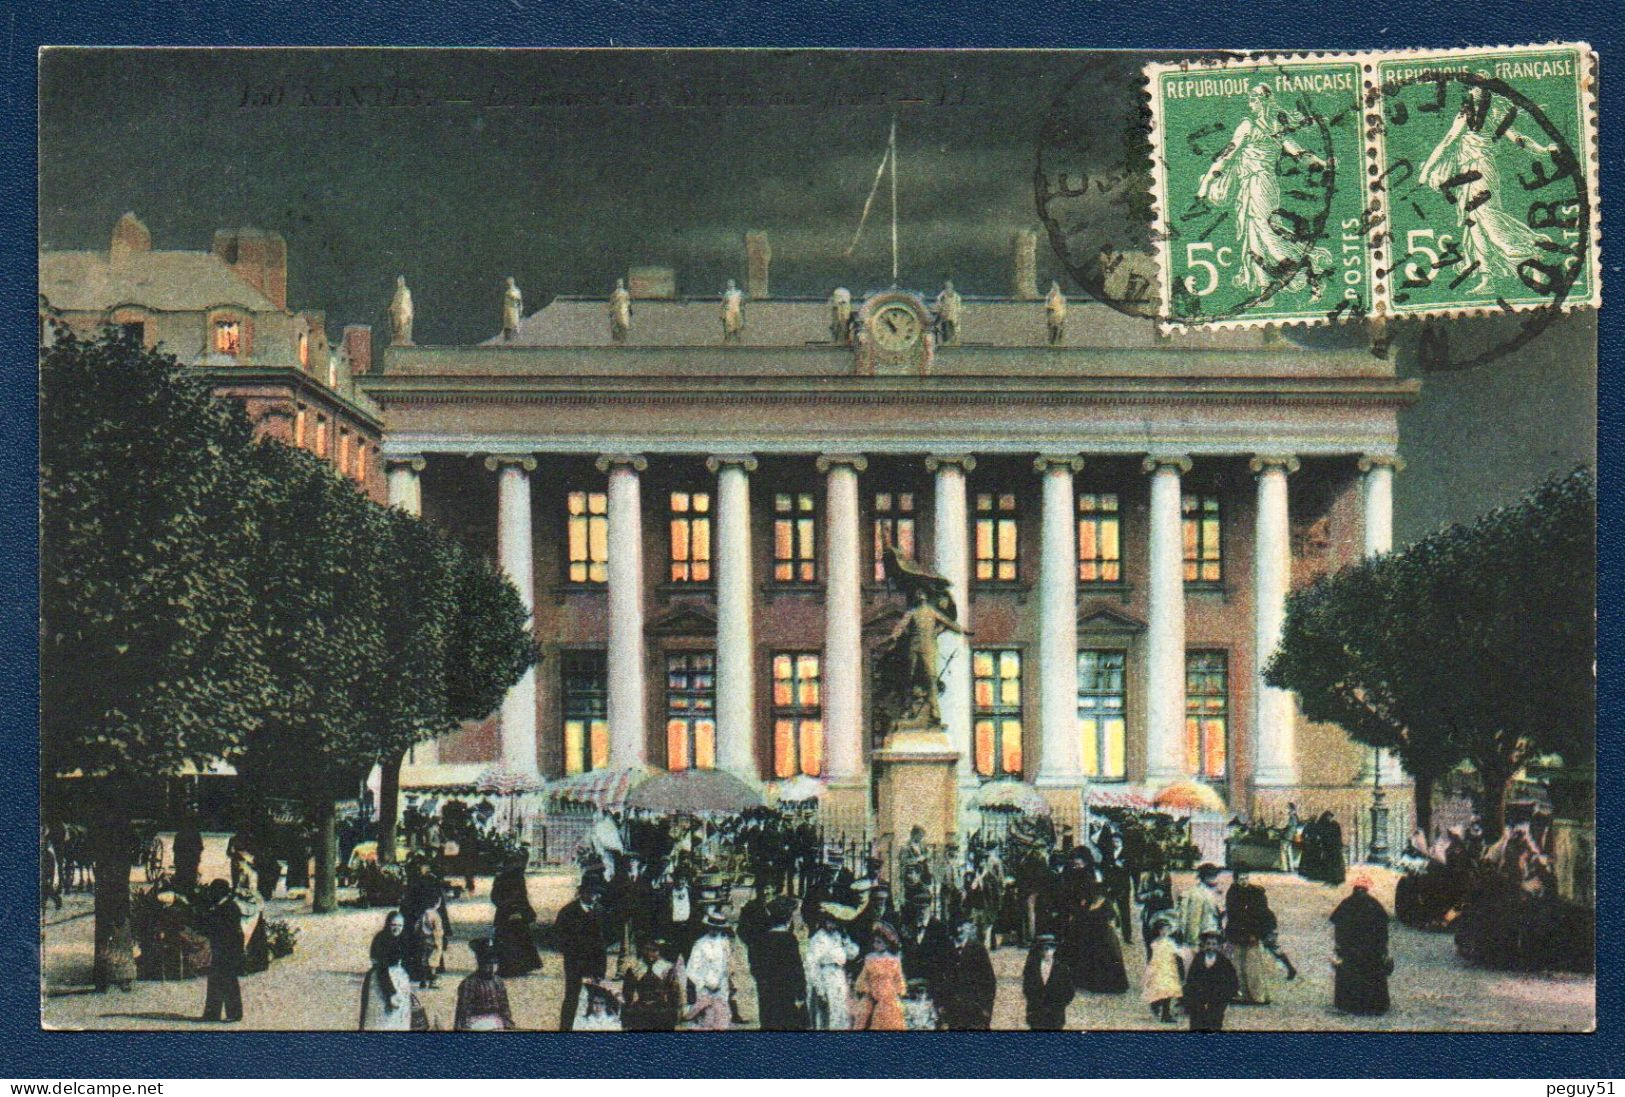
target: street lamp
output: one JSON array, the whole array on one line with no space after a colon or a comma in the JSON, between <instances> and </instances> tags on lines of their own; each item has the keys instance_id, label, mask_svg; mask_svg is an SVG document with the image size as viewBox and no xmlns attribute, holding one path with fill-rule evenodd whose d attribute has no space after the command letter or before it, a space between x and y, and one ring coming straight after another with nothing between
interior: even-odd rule
<instances>
[{"instance_id":1,"label":"street lamp","mask_svg":"<svg viewBox=\"0 0 1625 1097\"><path fill-rule=\"evenodd\" d=\"M1384 803L1385 793L1381 786L1382 754L1380 748L1374 748L1372 769L1373 781L1372 803L1370 809L1370 821L1371 835L1366 858L1369 864L1385 866L1389 864L1389 846L1387 832L1389 809Z\"/></svg>"}]
</instances>

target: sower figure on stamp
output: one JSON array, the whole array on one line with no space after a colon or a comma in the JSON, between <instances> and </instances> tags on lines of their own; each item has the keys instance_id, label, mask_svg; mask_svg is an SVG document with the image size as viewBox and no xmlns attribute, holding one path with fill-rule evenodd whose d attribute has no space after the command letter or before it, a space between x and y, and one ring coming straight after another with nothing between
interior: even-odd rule
<instances>
[{"instance_id":1,"label":"sower figure on stamp","mask_svg":"<svg viewBox=\"0 0 1625 1097\"><path fill-rule=\"evenodd\" d=\"M1283 155L1301 161L1313 169L1325 170L1326 162L1298 144L1290 135L1296 123L1276 105L1269 85L1260 83L1248 94L1248 116L1238 124L1231 139L1203 177L1196 196L1214 206L1233 206L1241 270L1232 279L1236 287L1261 294L1279 291L1298 291L1308 284L1313 302L1322 297L1321 275L1333 266L1329 249L1311 246L1283 229L1275 215L1281 206L1280 165Z\"/></svg>"}]
</instances>

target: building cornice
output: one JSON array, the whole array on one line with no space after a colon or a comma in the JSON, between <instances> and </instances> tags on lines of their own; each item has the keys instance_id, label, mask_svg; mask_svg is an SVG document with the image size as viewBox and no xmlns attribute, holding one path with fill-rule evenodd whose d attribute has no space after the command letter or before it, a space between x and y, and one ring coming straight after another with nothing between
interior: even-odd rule
<instances>
[{"instance_id":1,"label":"building cornice","mask_svg":"<svg viewBox=\"0 0 1625 1097\"><path fill-rule=\"evenodd\" d=\"M298 395L311 401L323 403L332 408L342 409L346 414L376 432L382 432L383 422L379 415L352 401L296 366L272 366L248 364L233 366L211 367L190 367L216 386L273 384L291 387Z\"/></svg>"}]
</instances>

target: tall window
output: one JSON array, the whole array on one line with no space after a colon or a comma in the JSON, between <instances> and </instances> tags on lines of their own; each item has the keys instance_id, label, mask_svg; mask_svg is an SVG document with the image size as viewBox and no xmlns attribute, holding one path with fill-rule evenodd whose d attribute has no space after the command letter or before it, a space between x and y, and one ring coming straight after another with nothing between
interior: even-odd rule
<instances>
[{"instance_id":1,"label":"tall window","mask_svg":"<svg viewBox=\"0 0 1625 1097\"><path fill-rule=\"evenodd\" d=\"M1222 778L1226 771L1228 716L1228 690L1227 657L1223 651L1191 651L1186 656L1186 768L1192 775L1210 778Z\"/></svg>"},{"instance_id":2,"label":"tall window","mask_svg":"<svg viewBox=\"0 0 1625 1097\"><path fill-rule=\"evenodd\" d=\"M241 352L242 324L240 320L228 319L216 320L214 326L214 349L216 353L237 357Z\"/></svg>"},{"instance_id":3,"label":"tall window","mask_svg":"<svg viewBox=\"0 0 1625 1097\"><path fill-rule=\"evenodd\" d=\"M715 767L715 655L711 652L668 653L666 699L667 770L675 771L689 769L711 769Z\"/></svg>"},{"instance_id":4,"label":"tall window","mask_svg":"<svg viewBox=\"0 0 1625 1097\"><path fill-rule=\"evenodd\" d=\"M1022 709L1021 652L1015 649L977 648L972 654L974 759L977 772L983 776L1020 775L1022 771Z\"/></svg>"},{"instance_id":5,"label":"tall window","mask_svg":"<svg viewBox=\"0 0 1625 1097\"><path fill-rule=\"evenodd\" d=\"M674 491L670 495L670 579L677 583L706 583L711 581L712 548L711 543L711 496L709 492Z\"/></svg>"},{"instance_id":6,"label":"tall window","mask_svg":"<svg viewBox=\"0 0 1625 1097\"><path fill-rule=\"evenodd\" d=\"M772 701L774 772L776 777L783 779L803 774L817 776L822 770L823 735L821 698L820 655L816 652L775 652L772 661L773 684Z\"/></svg>"},{"instance_id":7,"label":"tall window","mask_svg":"<svg viewBox=\"0 0 1625 1097\"><path fill-rule=\"evenodd\" d=\"M1216 583L1222 580L1222 551L1220 498L1216 495L1198 494L1185 494L1182 499L1183 527L1184 578L1186 582Z\"/></svg>"},{"instance_id":8,"label":"tall window","mask_svg":"<svg viewBox=\"0 0 1625 1097\"><path fill-rule=\"evenodd\" d=\"M357 446L355 464L355 475L358 481L365 482L367 471L367 447L364 442Z\"/></svg>"},{"instance_id":9,"label":"tall window","mask_svg":"<svg viewBox=\"0 0 1625 1097\"><path fill-rule=\"evenodd\" d=\"M775 493L774 498L774 582L790 584L811 584L817 579L815 497L811 492L796 493Z\"/></svg>"},{"instance_id":10,"label":"tall window","mask_svg":"<svg viewBox=\"0 0 1625 1097\"><path fill-rule=\"evenodd\" d=\"M607 656L602 650L565 652L561 661L565 773L571 775L601 768L608 764L609 742L607 715Z\"/></svg>"},{"instance_id":11,"label":"tall window","mask_svg":"<svg viewBox=\"0 0 1625 1097\"><path fill-rule=\"evenodd\" d=\"M324 458L328 456L328 423L325 417L318 415L315 434L315 455Z\"/></svg>"},{"instance_id":12,"label":"tall window","mask_svg":"<svg viewBox=\"0 0 1625 1097\"><path fill-rule=\"evenodd\" d=\"M1121 536L1119 498L1116 493L1085 493L1078 496L1078 533L1079 581L1085 583L1116 583L1121 581Z\"/></svg>"},{"instance_id":13,"label":"tall window","mask_svg":"<svg viewBox=\"0 0 1625 1097\"><path fill-rule=\"evenodd\" d=\"M338 435L337 460L338 471L343 474L349 471L351 437L348 431L341 428Z\"/></svg>"},{"instance_id":14,"label":"tall window","mask_svg":"<svg viewBox=\"0 0 1625 1097\"><path fill-rule=\"evenodd\" d=\"M300 331L297 338L297 352L298 360L302 368L309 369L309 337L307 332Z\"/></svg>"},{"instance_id":15,"label":"tall window","mask_svg":"<svg viewBox=\"0 0 1625 1097\"><path fill-rule=\"evenodd\" d=\"M603 583L607 581L607 492L573 491L567 494L567 579L573 583Z\"/></svg>"},{"instance_id":16,"label":"tall window","mask_svg":"<svg viewBox=\"0 0 1625 1097\"><path fill-rule=\"evenodd\" d=\"M1126 731L1125 652L1118 650L1083 650L1078 653L1078 719L1081 738L1083 771L1086 776L1108 779L1123 779L1126 775Z\"/></svg>"},{"instance_id":17,"label":"tall window","mask_svg":"<svg viewBox=\"0 0 1625 1097\"><path fill-rule=\"evenodd\" d=\"M298 408L295 413L294 422L294 436L293 443L296 448L304 448L306 443L308 420L308 412L303 408Z\"/></svg>"},{"instance_id":18,"label":"tall window","mask_svg":"<svg viewBox=\"0 0 1625 1097\"><path fill-rule=\"evenodd\" d=\"M901 554L912 559L916 557L915 494L910 492L899 493L883 492L874 494L873 526L874 564L874 578L877 583L885 580L885 547L888 542L896 547Z\"/></svg>"},{"instance_id":19,"label":"tall window","mask_svg":"<svg viewBox=\"0 0 1625 1097\"><path fill-rule=\"evenodd\" d=\"M981 582L1015 581L1019 578L1018 555L1018 513L1015 493L975 493L975 579Z\"/></svg>"}]
</instances>

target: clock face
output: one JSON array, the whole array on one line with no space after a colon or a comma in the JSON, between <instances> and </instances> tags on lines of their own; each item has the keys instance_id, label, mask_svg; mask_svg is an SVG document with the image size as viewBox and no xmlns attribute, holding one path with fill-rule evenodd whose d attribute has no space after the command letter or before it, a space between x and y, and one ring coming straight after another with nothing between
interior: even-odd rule
<instances>
[{"instance_id":1,"label":"clock face","mask_svg":"<svg viewBox=\"0 0 1625 1097\"><path fill-rule=\"evenodd\" d=\"M874 315L870 324L874 341L881 349L889 351L901 351L913 347L919 340L922 333L922 325L915 311L902 304L893 304L882 307Z\"/></svg>"}]
</instances>

